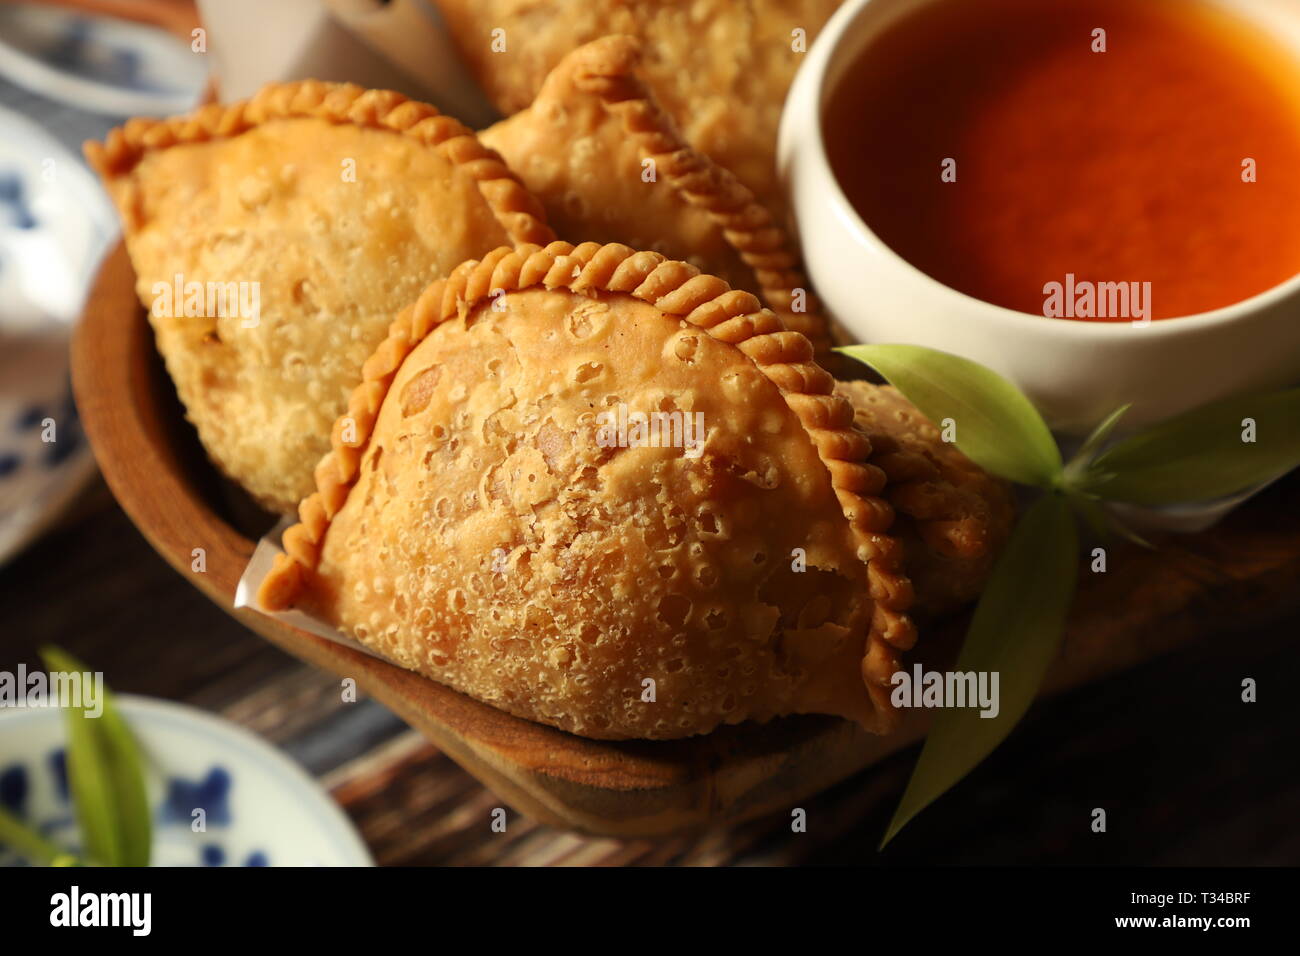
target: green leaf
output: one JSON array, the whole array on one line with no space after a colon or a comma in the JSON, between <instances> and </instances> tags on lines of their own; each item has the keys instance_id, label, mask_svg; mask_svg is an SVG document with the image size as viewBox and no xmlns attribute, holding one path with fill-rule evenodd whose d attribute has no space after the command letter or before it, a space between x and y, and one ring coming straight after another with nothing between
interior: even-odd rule
<instances>
[{"instance_id":1,"label":"green leaf","mask_svg":"<svg viewBox=\"0 0 1300 956\"><path fill-rule=\"evenodd\" d=\"M1076 487L1109 500L1148 505L1158 505L1208 501L1243 491L1275 478L1300 465L1300 388L1236 397L1199 408L1125 438L1098 456L1074 481ZM1255 442L1243 441L1246 418L1255 420Z\"/></svg>"},{"instance_id":2,"label":"green leaf","mask_svg":"<svg viewBox=\"0 0 1300 956\"><path fill-rule=\"evenodd\" d=\"M111 757L111 767L119 814L119 823L123 836L124 865L146 867L150 864L152 844L152 827L143 759L136 738L118 709L114 698L105 687L103 715L98 719Z\"/></svg>"},{"instance_id":3,"label":"green leaf","mask_svg":"<svg viewBox=\"0 0 1300 956\"><path fill-rule=\"evenodd\" d=\"M1131 408L1131 404L1125 404L1117 409L1104 419L1090 434L1066 468L1067 480L1073 468L1086 466L1094 456L1100 448L1104 447L1111 434L1122 418Z\"/></svg>"},{"instance_id":4,"label":"green leaf","mask_svg":"<svg viewBox=\"0 0 1300 956\"><path fill-rule=\"evenodd\" d=\"M1023 716L1038 692L1045 672L1057 653L1075 587L1078 570L1078 535L1066 497L1052 492L1035 503L1021 519L996 566L978 606L955 667L956 671L999 672L998 716L984 719L977 708L950 708L939 711L881 847L890 841L913 817L960 780L1000 744Z\"/></svg>"},{"instance_id":5,"label":"green leaf","mask_svg":"<svg viewBox=\"0 0 1300 956\"><path fill-rule=\"evenodd\" d=\"M39 865L69 865L64 861L75 860L66 851L50 842L41 834L4 809L0 806L0 844L9 846L12 850L31 863Z\"/></svg>"},{"instance_id":6,"label":"green leaf","mask_svg":"<svg viewBox=\"0 0 1300 956\"><path fill-rule=\"evenodd\" d=\"M151 846L151 824L143 765L137 742L117 708L114 698L104 687L101 713L97 718L87 713L85 707L64 706L69 738L67 764L70 787L87 857L96 864L114 866L148 866ZM88 673L87 668L70 655L56 648L43 648L41 653L50 671Z\"/></svg>"},{"instance_id":7,"label":"green leaf","mask_svg":"<svg viewBox=\"0 0 1300 956\"><path fill-rule=\"evenodd\" d=\"M1067 494L1067 500L1076 514L1091 530L1095 537L1103 541L1111 541L1115 536L1115 527L1101 504L1095 499L1087 496L1075 494Z\"/></svg>"},{"instance_id":8,"label":"green leaf","mask_svg":"<svg viewBox=\"0 0 1300 956\"><path fill-rule=\"evenodd\" d=\"M1109 512L1105 508L1095 497L1066 489L1067 497L1076 515L1080 517L1100 540L1109 542L1118 537L1149 550L1154 550L1154 545Z\"/></svg>"},{"instance_id":9,"label":"green leaf","mask_svg":"<svg viewBox=\"0 0 1300 956\"><path fill-rule=\"evenodd\" d=\"M973 361L943 352L914 345L855 345L837 350L874 368L937 425L950 418L955 424L955 443L967 456L988 471L1021 484L1052 488L1060 479L1062 464L1059 450L1043 418L1015 385L993 371Z\"/></svg>"}]
</instances>

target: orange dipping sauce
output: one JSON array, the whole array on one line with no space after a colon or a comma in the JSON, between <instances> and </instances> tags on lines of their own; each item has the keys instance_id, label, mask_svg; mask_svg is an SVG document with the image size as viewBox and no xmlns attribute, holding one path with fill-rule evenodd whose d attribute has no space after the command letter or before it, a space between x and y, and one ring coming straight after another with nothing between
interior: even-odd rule
<instances>
[{"instance_id":1,"label":"orange dipping sauce","mask_svg":"<svg viewBox=\"0 0 1300 956\"><path fill-rule=\"evenodd\" d=\"M1147 319L1186 316L1238 303L1300 274L1300 63L1255 25L1196 0L940 0L897 23L869 44L832 91L822 119L832 167L849 200L872 230L896 252L939 282L988 302L1038 315L1128 322L1139 314L1106 315L1080 297L1089 284L1120 283L1147 291Z\"/></svg>"}]
</instances>

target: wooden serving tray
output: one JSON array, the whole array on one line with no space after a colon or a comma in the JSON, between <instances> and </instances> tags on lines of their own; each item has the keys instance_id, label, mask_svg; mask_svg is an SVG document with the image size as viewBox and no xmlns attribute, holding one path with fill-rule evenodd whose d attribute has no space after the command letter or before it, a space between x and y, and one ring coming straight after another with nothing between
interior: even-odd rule
<instances>
[{"instance_id":1,"label":"wooden serving tray","mask_svg":"<svg viewBox=\"0 0 1300 956\"><path fill-rule=\"evenodd\" d=\"M881 739L837 718L809 716L724 728L709 735L677 741L593 741L508 715L426 678L232 605L236 585L261 533L274 523L214 472L186 421L153 345L152 333L134 292L135 275L121 244L105 260L73 342L72 367L76 404L106 480L122 507L157 551L188 580L256 633L303 660L358 682L517 810L549 824L610 836L655 836L740 820L797 806L801 800L917 740L925 733L925 711L909 711L899 732ZM1111 555L1108 574L1085 573L1060 660L1048 679L1049 694L1141 661L1241 617L1245 607L1262 617L1300 603L1300 480L1292 478L1238 511L1212 532L1166 539L1158 552L1130 549ZM964 618L924 623L915 659L941 668L954 652L966 624ZM192 571L195 548L205 549L206 571Z\"/></svg>"}]
</instances>

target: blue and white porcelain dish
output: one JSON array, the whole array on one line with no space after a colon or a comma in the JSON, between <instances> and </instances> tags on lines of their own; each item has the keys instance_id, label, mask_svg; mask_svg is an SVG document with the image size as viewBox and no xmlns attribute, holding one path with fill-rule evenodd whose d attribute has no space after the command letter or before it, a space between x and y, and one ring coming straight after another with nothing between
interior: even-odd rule
<instances>
[{"instance_id":1,"label":"blue and white porcelain dish","mask_svg":"<svg viewBox=\"0 0 1300 956\"><path fill-rule=\"evenodd\" d=\"M107 196L81 157L29 118L0 106L0 330L41 332L52 322L60 323L66 332L80 313L85 294L103 256L119 234L118 222Z\"/></svg>"},{"instance_id":2,"label":"blue and white porcelain dish","mask_svg":"<svg viewBox=\"0 0 1300 956\"><path fill-rule=\"evenodd\" d=\"M46 528L94 472L93 458L81 433L69 386L68 340L101 257L119 233L115 217L104 193L80 159L29 119L0 107L0 564Z\"/></svg>"},{"instance_id":3,"label":"blue and white porcelain dish","mask_svg":"<svg viewBox=\"0 0 1300 956\"><path fill-rule=\"evenodd\" d=\"M198 102L207 79L207 55L194 51L178 38L158 28L126 20L95 16L63 8L32 3L0 3L0 75L45 97L109 116L164 115L186 112Z\"/></svg>"},{"instance_id":4,"label":"blue and white porcelain dish","mask_svg":"<svg viewBox=\"0 0 1300 956\"><path fill-rule=\"evenodd\" d=\"M144 756L153 821L152 866L372 866L373 859L348 818L326 792L293 761L250 732L210 713L169 701L125 695L115 698L139 742ZM64 715L55 707L0 707L0 805L36 826L56 844L76 851L78 832L67 790ZM23 861L0 846L0 865L19 865Z\"/></svg>"}]
</instances>

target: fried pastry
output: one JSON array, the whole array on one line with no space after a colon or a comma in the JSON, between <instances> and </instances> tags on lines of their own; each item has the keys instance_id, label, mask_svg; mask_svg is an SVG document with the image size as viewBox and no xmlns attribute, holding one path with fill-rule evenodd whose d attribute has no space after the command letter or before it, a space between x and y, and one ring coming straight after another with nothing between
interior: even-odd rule
<instances>
[{"instance_id":1,"label":"fried pastry","mask_svg":"<svg viewBox=\"0 0 1300 956\"><path fill-rule=\"evenodd\" d=\"M775 171L776 134L785 96L807 48L842 0L693 0L688 4L658 0L437 0L461 53L480 84L506 116L528 107L538 93L547 74L568 54L589 41L613 34L629 34L641 40L646 51L645 74L665 109L675 118L690 145L731 171L780 217L785 207Z\"/></svg>"},{"instance_id":2,"label":"fried pastry","mask_svg":"<svg viewBox=\"0 0 1300 956\"><path fill-rule=\"evenodd\" d=\"M540 205L468 128L432 108L394 93L338 84L302 82L267 87L250 101L204 107L192 115L161 121L135 119L86 150L119 210L141 300L148 309L158 345L190 420L212 460L267 508L290 512L312 486L312 468L328 448L328 427L343 410L364 361L382 339L393 316L433 280L463 261L507 243L551 241Z\"/></svg>"},{"instance_id":3,"label":"fried pastry","mask_svg":"<svg viewBox=\"0 0 1300 956\"><path fill-rule=\"evenodd\" d=\"M820 354L830 348L830 337L821 307L810 295L790 238L747 188L709 158L691 149L635 72L640 53L638 41L628 36L609 36L588 44L565 57L551 72L531 106L479 134L482 141L498 152L544 205L549 223L563 239L572 241L619 242L689 262L739 288L754 292L792 329L808 336Z\"/></svg>"},{"instance_id":4,"label":"fried pastry","mask_svg":"<svg viewBox=\"0 0 1300 956\"><path fill-rule=\"evenodd\" d=\"M928 615L939 614L979 596L1015 520L1014 502L1009 484L988 474L942 437L935 425L893 387L857 381L837 383L835 392L852 402L855 423L870 440L873 450L872 461L889 477L883 496L893 505L897 516L892 532L905 543L906 570L915 587L916 612Z\"/></svg>"},{"instance_id":5,"label":"fried pastry","mask_svg":"<svg viewBox=\"0 0 1300 956\"><path fill-rule=\"evenodd\" d=\"M803 712L842 714L879 733L894 725L889 680L915 633L905 611L912 598L881 491L885 478L829 375L811 361L812 347L753 297L687 264L621 245L557 244L498 250L431 285L396 321L366 368L316 473L318 488L300 507L300 523L285 531L283 554L258 593L264 607L304 609L404 666L521 717L595 738L674 738L709 732L719 725Z\"/></svg>"}]
</instances>

